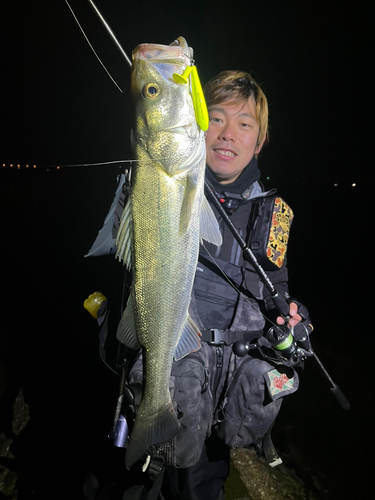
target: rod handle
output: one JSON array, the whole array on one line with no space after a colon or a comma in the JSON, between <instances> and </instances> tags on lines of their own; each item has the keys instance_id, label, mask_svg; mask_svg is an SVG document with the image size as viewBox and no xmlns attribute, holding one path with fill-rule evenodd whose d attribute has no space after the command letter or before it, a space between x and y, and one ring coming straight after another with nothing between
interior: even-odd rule
<instances>
[{"instance_id":1,"label":"rod handle","mask_svg":"<svg viewBox=\"0 0 375 500\"><path fill-rule=\"evenodd\" d=\"M278 311L284 318L288 318L289 316L289 305L284 297L277 292L275 294L271 295L273 301Z\"/></svg>"},{"instance_id":2,"label":"rod handle","mask_svg":"<svg viewBox=\"0 0 375 500\"><path fill-rule=\"evenodd\" d=\"M332 386L330 389L332 393L343 410L348 411L350 408L350 404L348 400L339 387L335 384L333 388Z\"/></svg>"},{"instance_id":3,"label":"rod handle","mask_svg":"<svg viewBox=\"0 0 375 500\"><path fill-rule=\"evenodd\" d=\"M321 371L331 386L330 389L332 393L341 407L342 407L342 409L346 411L350 409L350 404L348 400L341 390L334 382L318 357L314 351L314 357L319 366L321 370Z\"/></svg>"}]
</instances>

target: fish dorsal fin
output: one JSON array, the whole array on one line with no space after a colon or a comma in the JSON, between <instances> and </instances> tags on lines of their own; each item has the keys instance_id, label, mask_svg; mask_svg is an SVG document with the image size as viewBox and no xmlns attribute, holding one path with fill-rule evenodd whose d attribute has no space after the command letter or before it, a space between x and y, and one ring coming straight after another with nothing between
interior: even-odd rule
<instances>
[{"instance_id":1,"label":"fish dorsal fin","mask_svg":"<svg viewBox=\"0 0 375 500\"><path fill-rule=\"evenodd\" d=\"M200 218L200 240L205 239L204 240L217 246L222 246L222 237L219 226L218 222L211 207L208 202L206 196L203 196L201 207Z\"/></svg>"},{"instance_id":2,"label":"fish dorsal fin","mask_svg":"<svg viewBox=\"0 0 375 500\"><path fill-rule=\"evenodd\" d=\"M134 305L133 294L131 293L128 300L127 305L118 326L116 335L118 340L126 346L134 350L138 350L141 346L138 340L136 332L136 328L134 314Z\"/></svg>"},{"instance_id":3,"label":"fish dorsal fin","mask_svg":"<svg viewBox=\"0 0 375 500\"><path fill-rule=\"evenodd\" d=\"M131 200L131 196L130 196L124 208L120 221L120 225L117 236L116 242L117 248L115 256L126 265L129 270L131 268L132 240L132 225Z\"/></svg>"},{"instance_id":4,"label":"fish dorsal fin","mask_svg":"<svg viewBox=\"0 0 375 500\"><path fill-rule=\"evenodd\" d=\"M200 341L201 334L198 328L194 322L189 315L188 316L178 343L175 350L174 354L174 358L177 362L180 358L181 359L190 353L199 350L201 346L201 339Z\"/></svg>"}]
</instances>

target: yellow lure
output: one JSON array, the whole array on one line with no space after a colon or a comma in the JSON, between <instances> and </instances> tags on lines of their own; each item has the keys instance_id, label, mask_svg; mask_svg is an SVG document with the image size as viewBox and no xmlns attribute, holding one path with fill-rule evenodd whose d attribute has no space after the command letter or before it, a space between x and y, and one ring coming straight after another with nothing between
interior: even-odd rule
<instances>
[{"instance_id":1,"label":"yellow lure","mask_svg":"<svg viewBox=\"0 0 375 500\"><path fill-rule=\"evenodd\" d=\"M191 90L195 113L196 119L198 124L203 131L207 131L209 124L209 119L208 112L202 88L196 67L197 66L187 66L187 67L182 75L175 73L173 75L173 79L178 83L183 84L187 84L189 76L191 75Z\"/></svg>"}]
</instances>

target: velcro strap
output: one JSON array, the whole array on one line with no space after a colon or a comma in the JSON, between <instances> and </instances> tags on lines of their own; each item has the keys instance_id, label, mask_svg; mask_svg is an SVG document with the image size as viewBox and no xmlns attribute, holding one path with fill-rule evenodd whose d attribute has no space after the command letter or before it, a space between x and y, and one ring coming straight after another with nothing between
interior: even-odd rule
<instances>
[{"instance_id":1,"label":"velcro strap","mask_svg":"<svg viewBox=\"0 0 375 500\"><path fill-rule=\"evenodd\" d=\"M154 481L159 477L163 469L164 463L163 458L158 456L153 458L152 458L148 469L148 473L151 480Z\"/></svg>"}]
</instances>

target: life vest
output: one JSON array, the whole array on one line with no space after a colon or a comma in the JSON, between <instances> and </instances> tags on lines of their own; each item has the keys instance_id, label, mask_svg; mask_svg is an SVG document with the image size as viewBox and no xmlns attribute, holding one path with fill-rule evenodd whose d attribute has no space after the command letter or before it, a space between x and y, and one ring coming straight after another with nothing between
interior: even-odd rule
<instances>
[{"instance_id":1,"label":"life vest","mask_svg":"<svg viewBox=\"0 0 375 500\"><path fill-rule=\"evenodd\" d=\"M229 229L216 211L224 242L221 247L203 243L200 250L189 312L203 334L202 339L209 342L213 340L212 335L216 335L229 344L241 339L249 341L262 335L266 323L262 313L274 307L269 294L251 264L244 260L240 246ZM287 292L286 244L282 257L282 261L278 261L279 266L274 264L268 259L270 234L275 226L280 230L280 225L275 224L274 212L277 201L276 189L265 193L256 192L256 196L240 203L231 216L232 222L242 237L257 255L258 262L261 258L272 283L283 293ZM289 233L290 223L282 235L287 243Z\"/></svg>"}]
</instances>

